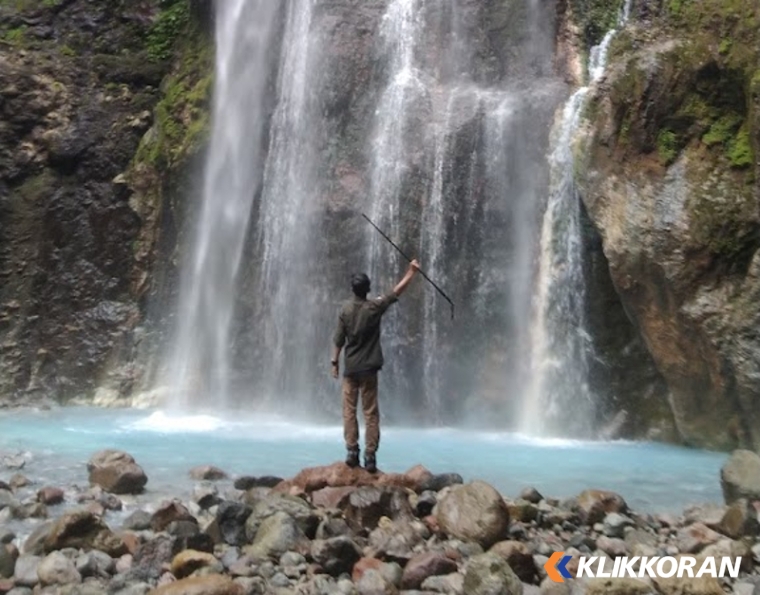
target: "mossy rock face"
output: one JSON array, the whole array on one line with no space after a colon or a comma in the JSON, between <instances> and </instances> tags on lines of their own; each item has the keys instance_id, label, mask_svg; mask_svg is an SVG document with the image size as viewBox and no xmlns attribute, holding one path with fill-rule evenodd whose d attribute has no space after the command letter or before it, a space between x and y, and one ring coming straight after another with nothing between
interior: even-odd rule
<instances>
[{"instance_id":1,"label":"mossy rock face","mask_svg":"<svg viewBox=\"0 0 760 595\"><path fill-rule=\"evenodd\" d=\"M644 27L633 23L611 47L607 78L594 90L585 114L587 121L579 140L576 174L588 212L600 234L615 286L627 312L631 315L670 391L670 403L683 442L729 449L738 445L760 448L760 406L755 397L760 391L760 338L754 330L760 322L760 212L757 153L760 136L760 7L753 0L668 0L656 18Z\"/></svg>"}]
</instances>

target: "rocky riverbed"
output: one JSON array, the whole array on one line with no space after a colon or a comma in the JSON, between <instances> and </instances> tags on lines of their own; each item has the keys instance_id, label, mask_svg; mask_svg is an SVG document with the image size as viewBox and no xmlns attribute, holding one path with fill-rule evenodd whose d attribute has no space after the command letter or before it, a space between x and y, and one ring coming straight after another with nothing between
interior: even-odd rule
<instances>
[{"instance_id":1,"label":"rocky riverbed","mask_svg":"<svg viewBox=\"0 0 760 595\"><path fill-rule=\"evenodd\" d=\"M86 595L100 593L127 595L353 594L429 593L478 595L569 594L755 595L760 592L760 457L748 451L735 451L715 481L720 481L726 502L690 508L678 516L642 514L628 507L623 495L592 488L562 502L527 488L513 498L501 494L487 483L453 474L435 474L419 465L402 474L372 474L340 464L305 469L293 478L232 476L212 466L188 470L195 483L194 492L163 501L151 498L149 477L129 454L115 450L95 453L81 473L81 483L90 485L46 486L23 474L23 457L0 456L4 467L0 482L0 594L22 595L37 594ZM578 578L559 583L548 578L544 566L554 551L574 556L567 569L574 575L580 555L604 556L610 565L621 556L724 556L741 559L739 578L622 579Z\"/></svg>"}]
</instances>

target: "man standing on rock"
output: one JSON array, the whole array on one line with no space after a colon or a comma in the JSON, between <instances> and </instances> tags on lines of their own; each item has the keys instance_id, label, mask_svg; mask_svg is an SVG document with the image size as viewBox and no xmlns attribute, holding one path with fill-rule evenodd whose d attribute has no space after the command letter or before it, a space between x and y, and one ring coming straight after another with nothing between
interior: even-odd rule
<instances>
[{"instance_id":1,"label":"man standing on rock","mask_svg":"<svg viewBox=\"0 0 760 595\"><path fill-rule=\"evenodd\" d=\"M357 467L359 463L359 430L357 420L357 403L360 392L366 428L365 445L365 468L372 473L377 472L376 453L380 438L378 398L378 374L384 362L380 338L381 318L390 306L398 300L419 270L419 264L415 258L410 264L406 273L391 293L371 300L366 299L370 289L370 280L366 274L353 275L351 282L353 297L342 305L334 338L334 347L331 361L333 378L339 378L339 359L341 351L345 346L344 376L342 386L344 437L348 453L346 463L349 467Z\"/></svg>"}]
</instances>

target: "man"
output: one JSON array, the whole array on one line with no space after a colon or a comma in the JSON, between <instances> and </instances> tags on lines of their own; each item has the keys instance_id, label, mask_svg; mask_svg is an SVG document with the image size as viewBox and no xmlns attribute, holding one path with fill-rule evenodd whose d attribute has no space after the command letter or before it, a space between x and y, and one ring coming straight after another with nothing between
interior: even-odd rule
<instances>
[{"instance_id":1,"label":"man","mask_svg":"<svg viewBox=\"0 0 760 595\"><path fill-rule=\"evenodd\" d=\"M339 378L339 359L341 351L345 346L344 373L342 389L344 437L348 453L346 463L351 467L359 466L359 432L357 420L357 403L360 392L366 428L365 445L365 468L372 473L377 472L376 453L380 439L378 399L378 374L384 362L380 339L380 325L382 316L406 289L419 270L419 264L416 259L411 262L405 275L390 294L370 300L366 298L370 290L370 281L366 274L355 274L351 281L353 298L345 302L341 309L334 339L334 346L331 360L333 377Z\"/></svg>"}]
</instances>

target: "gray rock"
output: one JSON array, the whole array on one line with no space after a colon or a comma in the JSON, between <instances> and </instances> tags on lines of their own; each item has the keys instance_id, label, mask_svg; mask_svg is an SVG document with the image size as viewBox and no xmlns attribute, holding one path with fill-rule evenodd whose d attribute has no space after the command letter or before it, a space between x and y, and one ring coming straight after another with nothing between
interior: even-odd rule
<instances>
[{"instance_id":1,"label":"gray rock","mask_svg":"<svg viewBox=\"0 0 760 595\"><path fill-rule=\"evenodd\" d=\"M142 531L150 529L152 515L144 510L136 510L127 517L122 524L122 528L125 530L138 531Z\"/></svg>"},{"instance_id":2,"label":"gray rock","mask_svg":"<svg viewBox=\"0 0 760 595\"><path fill-rule=\"evenodd\" d=\"M754 595L756 585L752 583L744 582L738 582L733 585L733 595Z\"/></svg>"},{"instance_id":3,"label":"gray rock","mask_svg":"<svg viewBox=\"0 0 760 595\"><path fill-rule=\"evenodd\" d=\"M218 504L221 500L218 489L215 484L207 483L203 483L195 486L193 489L192 499L202 510L206 510Z\"/></svg>"},{"instance_id":4,"label":"gray rock","mask_svg":"<svg viewBox=\"0 0 760 595\"><path fill-rule=\"evenodd\" d=\"M354 565L361 557L362 553L358 546L348 537L344 536L341 536L324 540L318 540L311 543L311 554L314 561L321 565L327 574L337 577L346 572L350 573Z\"/></svg>"},{"instance_id":5,"label":"gray rock","mask_svg":"<svg viewBox=\"0 0 760 595\"><path fill-rule=\"evenodd\" d=\"M34 591L30 588L24 587L15 587L9 591L6 595L33 595Z\"/></svg>"},{"instance_id":6,"label":"gray rock","mask_svg":"<svg viewBox=\"0 0 760 595\"><path fill-rule=\"evenodd\" d=\"M82 578L75 566L74 562L60 551L55 551L50 554L41 561L37 570L40 582L44 585L60 585L58 586L81 583Z\"/></svg>"},{"instance_id":7,"label":"gray rock","mask_svg":"<svg viewBox=\"0 0 760 595\"><path fill-rule=\"evenodd\" d=\"M18 501L9 490L0 489L0 510L7 508L13 508L19 506L19 502Z\"/></svg>"},{"instance_id":8,"label":"gray rock","mask_svg":"<svg viewBox=\"0 0 760 595\"><path fill-rule=\"evenodd\" d=\"M113 593L113 595L147 595L151 590L151 586L145 583L137 582L138 583L133 583Z\"/></svg>"},{"instance_id":9,"label":"gray rock","mask_svg":"<svg viewBox=\"0 0 760 595\"><path fill-rule=\"evenodd\" d=\"M94 550L89 552L84 553L77 557L75 564L77 570L83 578L91 577L102 578L108 578L115 572L115 562L113 558L104 552Z\"/></svg>"},{"instance_id":10,"label":"gray rock","mask_svg":"<svg viewBox=\"0 0 760 595\"><path fill-rule=\"evenodd\" d=\"M215 520L217 528L218 527L222 540L229 545L240 546L246 544L247 534L247 521L251 516L252 510L246 505L242 503L229 501L225 501L218 505Z\"/></svg>"},{"instance_id":11,"label":"gray rock","mask_svg":"<svg viewBox=\"0 0 760 595\"><path fill-rule=\"evenodd\" d=\"M452 488L438 504L436 512L437 521L442 532L458 539L475 542L485 548L508 538L510 519L509 512L501 495L491 486L484 482L477 481L464 485L459 485Z\"/></svg>"},{"instance_id":12,"label":"gray rock","mask_svg":"<svg viewBox=\"0 0 760 595\"><path fill-rule=\"evenodd\" d=\"M624 540L617 538L612 538L605 536L603 536L598 539L596 544L599 549L610 556L617 557L626 555L628 552L628 546Z\"/></svg>"},{"instance_id":13,"label":"gray rock","mask_svg":"<svg viewBox=\"0 0 760 595\"><path fill-rule=\"evenodd\" d=\"M310 505L302 499L293 496L278 494L270 494L262 500L257 501L252 507L252 511L245 524L245 531L246 537L249 542L254 539L259 527L265 519L279 512L285 513L294 519L303 534L310 538L315 535L320 519Z\"/></svg>"},{"instance_id":14,"label":"gray rock","mask_svg":"<svg viewBox=\"0 0 760 595\"><path fill-rule=\"evenodd\" d=\"M255 560L263 560L269 558L278 558L286 552L295 548L306 541L306 537L294 519L284 512L276 512L264 519L257 530L252 544L245 549L245 553Z\"/></svg>"},{"instance_id":15,"label":"gray rock","mask_svg":"<svg viewBox=\"0 0 760 595\"><path fill-rule=\"evenodd\" d=\"M473 558L468 562L464 577L463 590L468 595L523 595L523 587L521 581L504 560L495 554L486 553Z\"/></svg>"},{"instance_id":16,"label":"gray rock","mask_svg":"<svg viewBox=\"0 0 760 595\"><path fill-rule=\"evenodd\" d=\"M422 583L421 588L424 591L429 591L449 595L458 595L464 593L464 575L457 573L440 576L433 576L429 577Z\"/></svg>"},{"instance_id":17,"label":"gray rock","mask_svg":"<svg viewBox=\"0 0 760 595\"><path fill-rule=\"evenodd\" d=\"M243 595L264 595L266 591L266 581L260 577L239 577L234 580L234 582L243 588Z\"/></svg>"},{"instance_id":18,"label":"gray rock","mask_svg":"<svg viewBox=\"0 0 760 595\"><path fill-rule=\"evenodd\" d=\"M11 530L7 528L0 528L0 544L9 544L13 542L16 538L16 534Z\"/></svg>"},{"instance_id":19,"label":"gray rock","mask_svg":"<svg viewBox=\"0 0 760 595\"><path fill-rule=\"evenodd\" d=\"M269 585L273 587L286 588L291 586L291 582L289 578L285 574L281 572L277 572L268 581Z\"/></svg>"},{"instance_id":20,"label":"gray rock","mask_svg":"<svg viewBox=\"0 0 760 595\"><path fill-rule=\"evenodd\" d=\"M295 552L287 552L281 556L280 561L280 566L284 567L297 566L306 563L306 558L302 554Z\"/></svg>"},{"instance_id":21,"label":"gray rock","mask_svg":"<svg viewBox=\"0 0 760 595\"><path fill-rule=\"evenodd\" d=\"M718 541L722 537L718 533L700 523L694 523L678 530L676 538L676 545L681 553L697 553L706 547Z\"/></svg>"},{"instance_id":22,"label":"gray rock","mask_svg":"<svg viewBox=\"0 0 760 595\"><path fill-rule=\"evenodd\" d=\"M14 574L16 557L6 545L0 542L0 578L11 578Z\"/></svg>"},{"instance_id":23,"label":"gray rock","mask_svg":"<svg viewBox=\"0 0 760 595\"><path fill-rule=\"evenodd\" d=\"M760 456L749 450L735 450L721 469L721 485L725 502L731 504L742 497L751 500L760 500Z\"/></svg>"},{"instance_id":24,"label":"gray rock","mask_svg":"<svg viewBox=\"0 0 760 595\"><path fill-rule=\"evenodd\" d=\"M14 580L17 586L33 587L39 583L38 570L42 558L38 556L28 555L21 555L16 562L14 574Z\"/></svg>"},{"instance_id":25,"label":"gray rock","mask_svg":"<svg viewBox=\"0 0 760 595\"><path fill-rule=\"evenodd\" d=\"M395 587L389 584L378 570L368 569L354 586L359 595L393 595L397 592Z\"/></svg>"},{"instance_id":26,"label":"gray rock","mask_svg":"<svg viewBox=\"0 0 760 595\"><path fill-rule=\"evenodd\" d=\"M189 475L191 479L202 481L217 481L229 478L228 477L227 473L217 467L209 465L195 467L189 471Z\"/></svg>"},{"instance_id":27,"label":"gray rock","mask_svg":"<svg viewBox=\"0 0 760 595\"><path fill-rule=\"evenodd\" d=\"M400 586L403 574L403 570L399 564L395 562L389 562L383 564L379 569L381 574L387 583L394 585L396 587Z\"/></svg>"},{"instance_id":28,"label":"gray rock","mask_svg":"<svg viewBox=\"0 0 760 595\"><path fill-rule=\"evenodd\" d=\"M623 538L626 527L633 525L633 520L625 515L614 512L605 516L603 523L603 531L606 536L614 538Z\"/></svg>"}]
</instances>

